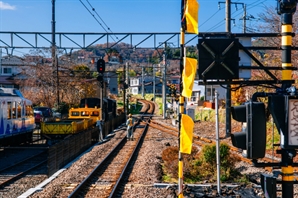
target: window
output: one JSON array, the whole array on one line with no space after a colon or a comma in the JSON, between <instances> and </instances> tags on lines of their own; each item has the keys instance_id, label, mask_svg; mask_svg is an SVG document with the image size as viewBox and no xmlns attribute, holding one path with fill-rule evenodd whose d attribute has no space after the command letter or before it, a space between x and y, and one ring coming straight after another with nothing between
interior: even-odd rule
<instances>
[{"instance_id":1,"label":"window","mask_svg":"<svg viewBox=\"0 0 298 198\"><path fill-rule=\"evenodd\" d=\"M91 116L98 116L99 114L99 112L97 111L93 111Z\"/></svg>"},{"instance_id":2,"label":"window","mask_svg":"<svg viewBox=\"0 0 298 198\"><path fill-rule=\"evenodd\" d=\"M0 87L7 88L14 88L14 85L10 85L0 84Z\"/></svg>"},{"instance_id":3,"label":"window","mask_svg":"<svg viewBox=\"0 0 298 198\"><path fill-rule=\"evenodd\" d=\"M132 93L134 94L138 94L138 90L136 89L132 89Z\"/></svg>"},{"instance_id":4,"label":"window","mask_svg":"<svg viewBox=\"0 0 298 198\"><path fill-rule=\"evenodd\" d=\"M77 111L72 111L71 114L71 116L79 116L79 112Z\"/></svg>"},{"instance_id":5,"label":"window","mask_svg":"<svg viewBox=\"0 0 298 198\"><path fill-rule=\"evenodd\" d=\"M89 116L89 112L87 111L82 111L81 114L81 116Z\"/></svg>"},{"instance_id":6,"label":"window","mask_svg":"<svg viewBox=\"0 0 298 198\"><path fill-rule=\"evenodd\" d=\"M3 74L12 74L12 68L4 67L3 68Z\"/></svg>"},{"instance_id":7,"label":"window","mask_svg":"<svg viewBox=\"0 0 298 198\"><path fill-rule=\"evenodd\" d=\"M7 110L8 116L7 114L7 119L11 119L12 115L12 111L11 110L12 107L11 104L12 106L11 102L7 102Z\"/></svg>"},{"instance_id":8,"label":"window","mask_svg":"<svg viewBox=\"0 0 298 198\"><path fill-rule=\"evenodd\" d=\"M212 95L211 92L211 88L207 88L207 96L212 96L210 95L214 96L215 92L215 88L212 88Z\"/></svg>"},{"instance_id":9,"label":"window","mask_svg":"<svg viewBox=\"0 0 298 198\"><path fill-rule=\"evenodd\" d=\"M28 117L32 117L33 115L33 110L31 106L27 105L26 108L26 116Z\"/></svg>"}]
</instances>

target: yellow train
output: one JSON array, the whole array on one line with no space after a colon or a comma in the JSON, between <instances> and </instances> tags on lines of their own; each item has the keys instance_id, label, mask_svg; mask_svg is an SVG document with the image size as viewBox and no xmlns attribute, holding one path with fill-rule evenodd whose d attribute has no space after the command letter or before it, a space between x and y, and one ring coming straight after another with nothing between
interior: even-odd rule
<instances>
[{"instance_id":1,"label":"yellow train","mask_svg":"<svg viewBox=\"0 0 298 198\"><path fill-rule=\"evenodd\" d=\"M71 108L68 113L68 118L53 122L45 122L41 123L41 135L47 139L60 139L66 137L66 136L75 134L95 127L97 123L97 121L102 120L102 112L104 115L105 120L111 119L116 116L116 105L116 101L108 99L104 99L103 103L103 107L104 111L100 108L100 99L96 98L85 98L81 100L80 108Z\"/></svg>"},{"instance_id":2,"label":"yellow train","mask_svg":"<svg viewBox=\"0 0 298 198\"><path fill-rule=\"evenodd\" d=\"M101 109L96 107L92 108L88 108L86 105L84 108L71 108L69 111L68 119L92 119L92 123L95 124L99 120L101 120Z\"/></svg>"}]
</instances>

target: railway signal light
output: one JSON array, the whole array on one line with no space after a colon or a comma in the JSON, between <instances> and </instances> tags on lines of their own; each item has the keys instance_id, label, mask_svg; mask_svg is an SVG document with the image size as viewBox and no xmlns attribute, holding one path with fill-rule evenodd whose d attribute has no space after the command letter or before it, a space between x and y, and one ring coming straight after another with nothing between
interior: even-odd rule
<instances>
[{"instance_id":1,"label":"railway signal light","mask_svg":"<svg viewBox=\"0 0 298 198\"><path fill-rule=\"evenodd\" d=\"M296 96L284 95L272 95L274 96L270 96L268 102L268 106L274 120L274 122L281 137L282 142L281 140L280 144L281 148L286 149L297 149L298 147L298 97Z\"/></svg>"},{"instance_id":2,"label":"railway signal light","mask_svg":"<svg viewBox=\"0 0 298 198\"><path fill-rule=\"evenodd\" d=\"M100 73L104 73L105 71L105 61L103 59L99 59L97 62L97 71Z\"/></svg>"},{"instance_id":3,"label":"railway signal light","mask_svg":"<svg viewBox=\"0 0 298 198\"><path fill-rule=\"evenodd\" d=\"M176 95L176 88L174 84L171 84L169 89L170 93L171 98L172 97L175 97Z\"/></svg>"},{"instance_id":4,"label":"railway signal light","mask_svg":"<svg viewBox=\"0 0 298 198\"><path fill-rule=\"evenodd\" d=\"M260 102L253 102L251 101L243 105L237 106L231 108L232 117L237 121L242 122L246 122L246 127L242 130L244 131L231 134L232 144L236 147L247 151L243 151L243 156L250 159L256 159L265 157L266 143L266 118L265 107L264 103Z\"/></svg>"},{"instance_id":5,"label":"railway signal light","mask_svg":"<svg viewBox=\"0 0 298 198\"><path fill-rule=\"evenodd\" d=\"M287 13L291 14L295 13L296 10L297 0L278 0L277 5L277 12L279 15L283 13Z\"/></svg>"}]
</instances>

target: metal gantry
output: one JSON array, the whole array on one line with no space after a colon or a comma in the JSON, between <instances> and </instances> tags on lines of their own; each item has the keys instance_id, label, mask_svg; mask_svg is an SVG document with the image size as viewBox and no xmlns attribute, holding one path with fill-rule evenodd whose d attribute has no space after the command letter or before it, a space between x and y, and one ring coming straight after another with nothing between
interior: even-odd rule
<instances>
[{"instance_id":1,"label":"metal gantry","mask_svg":"<svg viewBox=\"0 0 298 198\"><path fill-rule=\"evenodd\" d=\"M73 50L77 50L90 48L98 44L106 44L105 49L109 49L115 46L120 43L127 43L128 49L145 48L156 49L163 48L164 43L170 41L176 44L177 48L179 47L180 33L173 32L165 33L96 33L72 32L55 32L56 44L56 48L59 50L64 50L67 54ZM6 49L7 54L12 55L15 49L28 49L49 48L53 45L52 40L52 32L20 32L0 31L0 48ZM197 35L192 35L190 34L186 36L186 44L191 45L192 41L197 42ZM117 40L114 39L116 36Z\"/></svg>"}]
</instances>

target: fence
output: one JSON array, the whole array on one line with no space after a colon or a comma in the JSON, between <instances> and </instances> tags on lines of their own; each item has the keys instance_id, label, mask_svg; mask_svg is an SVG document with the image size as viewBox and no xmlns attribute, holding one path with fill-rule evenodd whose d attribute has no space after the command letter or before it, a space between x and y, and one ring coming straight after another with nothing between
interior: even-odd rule
<instances>
[{"instance_id":1,"label":"fence","mask_svg":"<svg viewBox=\"0 0 298 198\"><path fill-rule=\"evenodd\" d=\"M58 143L50 147L48 151L48 175L51 175L75 158L94 143L99 141L99 130L97 127L90 130L85 131L69 137ZM103 137L105 137L117 127L125 122L125 116L126 115L122 114L117 116L113 119L104 122L103 129Z\"/></svg>"}]
</instances>

